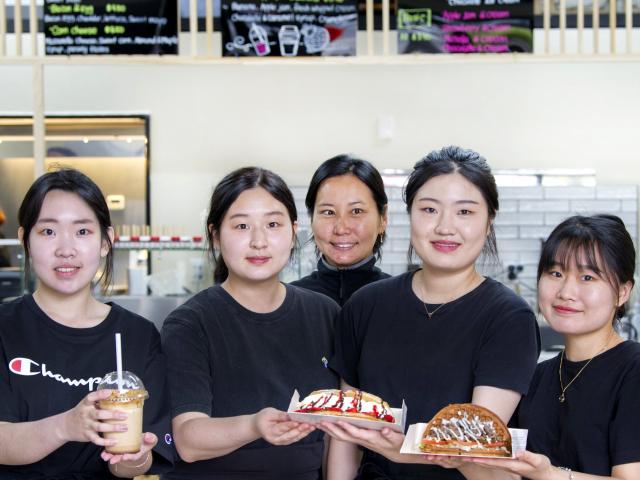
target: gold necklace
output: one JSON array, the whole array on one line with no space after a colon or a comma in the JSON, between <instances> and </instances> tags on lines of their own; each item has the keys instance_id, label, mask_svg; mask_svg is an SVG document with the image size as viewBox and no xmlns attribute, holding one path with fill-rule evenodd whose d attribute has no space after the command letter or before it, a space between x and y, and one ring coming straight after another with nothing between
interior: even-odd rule
<instances>
[{"instance_id":1,"label":"gold necklace","mask_svg":"<svg viewBox=\"0 0 640 480\"><path fill-rule=\"evenodd\" d=\"M427 307L426 302L422 301L428 319L431 320L433 315L440 309L444 306L450 302L448 302L442 303L431 312L430 313ZM420 283L420 289L424 299L426 296L424 293L424 291L422 283Z\"/></svg>"},{"instance_id":2,"label":"gold necklace","mask_svg":"<svg viewBox=\"0 0 640 480\"><path fill-rule=\"evenodd\" d=\"M460 297L457 297L453 299L443 303L438 306L431 312L428 310L426 302L422 301L428 319L431 320L433 315L439 310L446 305ZM420 290L423 296L423 298L426 298L426 295L424 294L424 290L422 282L420 284ZM469 292L467 292L460 295L462 296ZM473 287L470 291L476 287Z\"/></svg>"},{"instance_id":3,"label":"gold necklace","mask_svg":"<svg viewBox=\"0 0 640 480\"><path fill-rule=\"evenodd\" d=\"M423 303L428 319L431 320L432 316L441 308L450 302L448 302L441 304L437 307L431 312L428 311L425 301Z\"/></svg>"},{"instance_id":4,"label":"gold necklace","mask_svg":"<svg viewBox=\"0 0 640 480\"><path fill-rule=\"evenodd\" d=\"M566 399L565 394L566 391L569 387L580 375L591 362L594 358L605 351L613 335L613 329L602 349L589 359L585 364L571 380L566 386L563 385L562 374L563 359L565 355L566 348L562 350L560 361L559 369L558 371L561 390L561 393L558 399L560 403L564 403Z\"/></svg>"}]
</instances>

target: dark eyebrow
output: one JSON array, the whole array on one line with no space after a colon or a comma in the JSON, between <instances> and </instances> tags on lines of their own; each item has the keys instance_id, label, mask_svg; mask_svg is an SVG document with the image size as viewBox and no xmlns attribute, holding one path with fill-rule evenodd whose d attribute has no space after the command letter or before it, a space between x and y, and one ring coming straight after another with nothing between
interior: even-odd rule
<instances>
[{"instance_id":1,"label":"dark eyebrow","mask_svg":"<svg viewBox=\"0 0 640 480\"><path fill-rule=\"evenodd\" d=\"M325 203L318 204L317 207L333 207L334 205L335 204L325 202ZM356 200L351 202L348 203L348 205L352 206L350 205L364 204L365 202L361 200Z\"/></svg>"},{"instance_id":2,"label":"dark eyebrow","mask_svg":"<svg viewBox=\"0 0 640 480\"><path fill-rule=\"evenodd\" d=\"M458 204L460 205L463 204L468 204L479 205L479 202L478 202L474 200L467 199L463 199L465 200L459 200L453 203ZM433 202L439 204L443 203L434 198L428 197L423 197L417 200L420 201L428 201Z\"/></svg>"},{"instance_id":3,"label":"dark eyebrow","mask_svg":"<svg viewBox=\"0 0 640 480\"><path fill-rule=\"evenodd\" d=\"M592 271L598 274L600 274L601 271L599 267L595 265L587 264L576 264L577 269L581 271L588 270ZM559 268L564 270L566 268L559 262L553 262L550 266L549 268Z\"/></svg>"},{"instance_id":4,"label":"dark eyebrow","mask_svg":"<svg viewBox=\"0 0 640 480\"><path fill-rule=\"evenodd\" d=\"M594 271L592 272L599 273L600 269L597 266L588 264L581 264L577 265L578 270L582 271L587 270Z\"/></svg>"},{"instance_id":5,"label":"dark eyebrow","mask_svg":"<svg viewBox=\"0 0 640 480\"><path fill-rule=\"evenodd\" d=\"M276 210L276 211L265 212L264 216L270 216L275 215L284 216L284 213L281 211ZM241 218L245 218L249 217L249 215L244 213L237 213L230 216L229 219Z\"/></svg>"},{"instance_id":6,"label":"dark eyebrow","mask_svg":"<svg viewBox=\"0 0 640 480\"><path fill-rule=\"evenodd\" d=\"M41 218L35 223L54 223L56 224L60 222L56 219L52 218ZM90 219L79 219L72 222L74 224L91 224L96 223L94 220Z\"/></svg>"}]
</instances>

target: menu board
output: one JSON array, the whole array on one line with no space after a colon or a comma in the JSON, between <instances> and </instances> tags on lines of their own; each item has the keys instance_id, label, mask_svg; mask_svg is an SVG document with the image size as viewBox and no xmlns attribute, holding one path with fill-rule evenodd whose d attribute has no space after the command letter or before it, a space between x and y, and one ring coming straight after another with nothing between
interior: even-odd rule
<instances>
[{"instance_id":1,"label":"menu board","mask_svg":"<svg viewBox=\"0 0 640 480\"><path fill-rule=\"evenodd\" d=\"M533 0L399 0L397 17L398 53L490 53L533 52Z\"/></svg>"},{"instance_id":2,"label":"menu board","mask_svg":"<svg viewBox=\"0 0 640 480\"><path fill-rule=\"evenodd\" d=\"M44 11L45 51L46 55L89 55L138 54L178 54L178 44L177 1L171 0L45 0Z\"/></svg>"},{"instance_id":3,"label":"menu board","mask_svg":"<svg viewBox=\"0 0 640 480\"><path fill-rule=\"evenodd\" d=\"M355 0L222 0L222 35L224 56L255 56L259 57L272 56L292 57L301 56L317 56L356 55L357 8Z\"/></svg>"}]
</instances>

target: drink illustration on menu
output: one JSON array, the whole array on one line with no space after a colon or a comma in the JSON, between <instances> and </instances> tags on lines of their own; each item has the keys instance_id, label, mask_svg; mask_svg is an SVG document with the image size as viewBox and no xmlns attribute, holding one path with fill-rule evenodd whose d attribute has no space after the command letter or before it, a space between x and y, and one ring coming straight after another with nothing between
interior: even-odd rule
<instances>
[{"instance_id":1,"label":"drink illustration on menu","mask_svg":"<svg viewBox=\"0 0 640 480\"><path fill-rule=\"evenodd\" d=\"M300 31L296 25L284 25L280 27L278 34L280 49L281 56L297 56L300 39Z\"/></svg>"},{"instance_id":2,"label":"drink illustration on menu","mask_svg":"<svg viewBox=\"0 0 640 480\"><path fill-rule=\"evenodd\" d=\"M269 55L270 51L271 51L267 33L265 29L257 24L253 23L249 31L249 38L257 56L262 56Z\"/></svg>"},{"instance_id":3,"label":"drink illustration on menu","mask_svg":"<svg viewBox=\"0 0 640 480\"><path fill-rule=\"evenodd\" d=\"M223 56L279 56L283 57L355 55L356 46L355 37L357 26L357 10L355 0L321 0L311 3L300 0L261 1L257 0L222 0L222 12Z\"/></svg>"}]
</instances>

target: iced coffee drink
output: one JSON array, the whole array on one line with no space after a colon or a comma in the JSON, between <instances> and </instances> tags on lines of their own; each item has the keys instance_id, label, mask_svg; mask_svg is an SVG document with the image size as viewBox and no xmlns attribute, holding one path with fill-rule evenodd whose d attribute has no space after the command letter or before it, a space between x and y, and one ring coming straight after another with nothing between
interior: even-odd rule
<instances>
[{"instance_id":1,"label":"iced coffee drink","mask_svg":"<svg viewBox=\"0 0 640 480\"><path fill-rule=\"evenodd\" d=\"M117 373L113 372L106 375L99 384L98 389L111 389L112 393L108 398L99 401L99 408L106 410L115 410L125 413L128 417L124 420L104 420L105 423L112 424L126 423L127 427L126 431L103 432L103 437L107 439L115 439L117 444L105 447L106 452L114 454L136 453L140 450L142 439L143 408L144 400L149 397L140 379L130 372L124 371L122 381L122 390L119 389Z\"/></svg>"}]
</instances>

